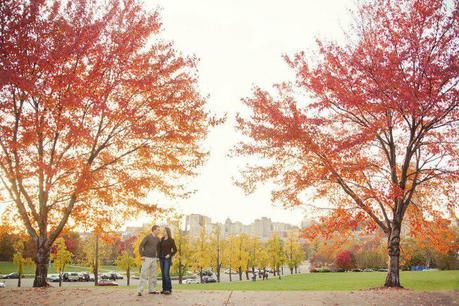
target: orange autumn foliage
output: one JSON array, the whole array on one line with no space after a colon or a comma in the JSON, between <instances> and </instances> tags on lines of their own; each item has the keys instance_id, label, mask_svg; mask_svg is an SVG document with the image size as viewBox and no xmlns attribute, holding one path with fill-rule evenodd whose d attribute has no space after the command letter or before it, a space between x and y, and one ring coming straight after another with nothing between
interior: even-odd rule
<instances>
[{"instance_id":1,"label":"orange autumn foliage","mask_svg":"<svg viewBox=\"0 0 459 306\"><path fill-rule=\"evenodd\" d=\"M5 0L0 5L1 40L0 45L0 160L2 195L12 201L29 235L37 244L37 275L34 285L41 286L46 284L46 266L50 247L70 220L79 225L92 226L99 223L114 224L140 212L154 212L157 208L157 202L142 202L148 192L153 190L167 197L186 197L189 193L182 177L192 177L208 155L199 145L207 135L209 126L216 123L205 110L206 101L200 94L197 87L196 58L183 56L175 50L172 43L159 39L161 21L157 11L146 11L137 0L112 0L107 3L87 0L69 1L27 1Z\"/></svg>"},{"instance_id":2,"label":"orange autumn foliage","mask_svg":"<svg viewBox=\"0 0 459 306\"><path fill-rule=\"evenodd\" d=\"M459 120L459 25L459 2L446 3L440 0L375 0L362 2L357 9L353 26L346 34L346 40L343 44L317 40L317 54L299 53L293 56L286 56L286 61L296 73L296 82L276 84L272 91L256 88L251 95L243 100L250 112L238 117L238 128L245 138L235 149L235 154L251 158L237 183L250 193L260 184L273 183L272 200L287 206L303 205L312 192L316 198L327 198L335 210L327 222L331 230L355 227L357 221L386 233L390 264L385 286L400 287L399 271L400 237L403 222L410 206L416 205L426 217L436 208L427 202L417 205L416 196L435 186L440 211L455 210L458 204L449 195L457 184L459 176L458 124Z\"/></svg>"}]
</instances>

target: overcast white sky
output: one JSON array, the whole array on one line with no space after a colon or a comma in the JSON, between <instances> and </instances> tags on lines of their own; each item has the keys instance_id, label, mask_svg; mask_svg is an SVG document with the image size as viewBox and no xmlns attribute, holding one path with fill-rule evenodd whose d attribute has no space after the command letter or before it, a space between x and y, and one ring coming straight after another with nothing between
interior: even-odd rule
<instances>
[{"instance_id":1,"label":"overcast white sky","mask_svg":"<svg viewBox=\"0 0 459 306\"><path fill-rule=\"evenodd\" d=\"M216 221L223 221L228 218L250 224L255 218L266 216L278 221L299 224L305 215L303 209L286 210L271 204L269 190L261 189L251 196L245 196L239 188L233 185L231 178L236 175L242 161L227 158L228 150L238 141L234 129L234 115L244 109L239 99L250 94L251 88L255 84L266 88L277 82L292 79L292 72L282 59L282 54L292 54L298 51L314 48L315 38L342 39L342 30L350 19L348 9L353 7L354 1L348 0L286 0L280 1L246 0L145 0L145 4L150 8L160 7L164 31L162 35L166 38L174 41L177 49L187 54L195 54L200 60L199 68L200 84L203 94L209 95L209 108L216 114L228 113L228 120L225 125L217 128L210 134L207 143L211 153L210 159L192 185L199 191L189 200L165 203L184 213L198 213L207 215ZM143 218L135 223L146 220Z\"/></svg>"}]
</instances>

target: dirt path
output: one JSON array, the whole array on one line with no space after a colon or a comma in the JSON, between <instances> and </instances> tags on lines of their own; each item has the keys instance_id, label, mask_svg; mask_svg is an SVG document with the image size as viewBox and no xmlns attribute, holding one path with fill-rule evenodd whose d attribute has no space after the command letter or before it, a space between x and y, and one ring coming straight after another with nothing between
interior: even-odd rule
<instances>
[{"instance_id":1,"label":"dirt path","mask_svg":"<svg viewBox=\"0 0 459 306\"><path fill-rule=\"evenodd\" d=\"M238 306L255 305L265 306L290 305L436 305L459 305L459 291L418 292L405 290L387 291L376 290L372 291L337 292L284 291L278 292L262 291L177 291L170 296L152 295L136 296L136 291L132 289L114 288L65 288L33 289L29 288L19 289L6 289L0 289L0 305L63 305L67 306L82 305L127 305L131 306L140 305L149 305L182 306L191 305L195 306L212 305Z\"/></svg>"}]
</instances>

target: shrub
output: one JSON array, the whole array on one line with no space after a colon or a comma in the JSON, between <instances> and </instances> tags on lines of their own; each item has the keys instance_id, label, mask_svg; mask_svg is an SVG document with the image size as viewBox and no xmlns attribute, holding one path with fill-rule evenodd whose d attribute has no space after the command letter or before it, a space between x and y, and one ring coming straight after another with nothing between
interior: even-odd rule
<instances>
[{"instance_id":1,"label":"shrub","mask_svg":"<svg viewBox=\"0 0 459 306\"><path fill-rule=\"evenodd\" d=\"M353 255L350 251L346 250L341 252L336 256L335 264L336 262L336 267L339 269L343 269L348 270L352 269L355 265L355 260Z\"/></svg>"}]
</instances>

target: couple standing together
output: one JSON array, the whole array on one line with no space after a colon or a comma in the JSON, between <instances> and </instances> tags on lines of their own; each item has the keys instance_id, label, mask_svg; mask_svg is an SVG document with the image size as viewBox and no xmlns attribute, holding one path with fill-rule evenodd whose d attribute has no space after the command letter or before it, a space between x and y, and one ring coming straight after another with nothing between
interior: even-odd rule
<instances>
[{"instance_id":1,"label":"couple standing together","mask_svg":"<svg viewBox=\"0 0 459 306\"><path fill-rule=\"evenodd\" d=\"M172 237L170 228L165 227L161 238L159 237L161 229L158 225L154 225L151 230L153 232L145 237L140 244L139 251L142 261L140 280L138 288L138 297L143 294L145 283L148 282L148 293L153 294L159 294L156 290L157 278L156 272L158 259L159 259L162 278L162 294L171 294L172 290L170 271L173 256L177 251L176 245Z\"/></svg>"}]
</instances>

